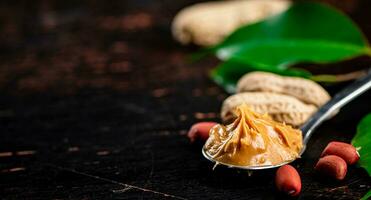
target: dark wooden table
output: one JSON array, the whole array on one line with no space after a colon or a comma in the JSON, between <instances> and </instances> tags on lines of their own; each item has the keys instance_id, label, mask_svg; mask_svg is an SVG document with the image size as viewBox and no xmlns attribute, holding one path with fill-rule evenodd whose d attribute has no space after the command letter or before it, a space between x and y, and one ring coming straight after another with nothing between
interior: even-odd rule
<instances>
[{"instance_id":1,"label":"dark wooden table","mask_svg":"<svg viewBox=\"0 0 371 200\"><path fill-rule=\"evenodd\" d=\"M193 2L166 0L158 1L132 0L128 1L57 1L38 1L0 2L0 9L0 199L7 199L281 199L287 199L275 191L273 181L274 171L264 171L249 177L246 173L220 167L212 171L212 165L200 155L201 144L190 144L185 135L189 127L195 122L209 120L218 121L220 105L228 95L206 76L218 61L212 58L196 63L187 62L187 56L197 48L191 47L182 47L172 40L169 28L172 17L179 9ZM356 125L363 115L371 111L371 91L351 104L347 106L334 118L321 126L312 139L302 159L294 163L302 176L303 190L299 199L359 199L371 188L370 179L363 169L351 166L345 181L335 182L317 176L312 169L326 143L332 140L350 141L356 130ZM350 13L371 40L371 5L363 1ZM345 84L328 87L332 94L342 88Z\"/></svg>"}]
</instances>

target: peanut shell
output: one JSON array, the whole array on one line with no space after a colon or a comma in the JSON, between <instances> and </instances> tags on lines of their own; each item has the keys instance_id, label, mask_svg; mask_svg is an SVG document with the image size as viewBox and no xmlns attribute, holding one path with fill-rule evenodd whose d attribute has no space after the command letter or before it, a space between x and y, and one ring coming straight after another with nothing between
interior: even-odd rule
<instances>
[{"instance_id":1,"label":"peanut shell","mask_svg":"<svg viewBox=\"0 0 371 200\"><path fill-rule=\"evenodd\" d=\"M227 98L223 103L221 111L221 117L224 122L232 120L234 116L232 112L235 107L245 102L249 107L256 112L263 114L267 113L275 120L281 122L297 127L303 124L317 109L314 105L306 104L293 97L282 94L278 94L269 92L244 92L235 94Z\"/></svg>"},{"instance_id":2,"label":"peanut shell","mask_svg":"<svg viewBox=\"0 0 371 200\"><path fill-rule=\"evenodd\" d=\"M286 77L266 72L252 72L245 75L238 81L237 86L237 92L252 92L256 91L265 92L269 92L282 94L294 97L300 100L305 103L314 105L319 107L326 103L331 98L327 91L323 89L320 85L313 81L307 79L295 77Z\"/></svg>"},{"instance_id":3,"label":"peanut shell","mask_svg":"<svg viewBox=\"0 0 371 200\"><path fill-rule=\"evenodd\" d=\"M174 38L183 44L188 44L193 43L197 45L206 46L214 45L222 41L229 34L242 25L246 24L250 24L270 16L286 10L291 3L290 1L282 0L233 0L229 1L219 1L200 3L182 9L175 17L172 23L172 31Z\"/></svg>"}]
</instances>

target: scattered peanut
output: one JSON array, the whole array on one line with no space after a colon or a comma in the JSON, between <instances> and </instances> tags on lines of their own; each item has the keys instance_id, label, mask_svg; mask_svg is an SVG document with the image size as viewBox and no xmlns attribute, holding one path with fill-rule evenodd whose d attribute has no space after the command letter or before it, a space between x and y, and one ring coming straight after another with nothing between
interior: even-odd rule
<instances>
[{"instance_id":1,"label":"scattered peanut","mask_svg":"<svg viewBox=\"0 0 371 200\"><path fill-rule=\"evenodd\" d=\"M187 135L191 142L195 142L197 140L203 141L203 142L207 140L209 136L209 132L212 127L218 123L214 122L200 122L195 124L190 128L190 129Z\"/></svg>"},{"instance_id":2,"label":"scattered peanut","mask_svg":"<svg viewBox=\"0 0 371 200\"><path fill-rule=\"evenodd\" d=\"M334 178L338 180L342 180L345 178L347 171L347 165L345 161L342 158L335 155L330 155L320 158L315 167L315 169L324 175L326 175Z\"/></svg>"},{"instance_id":3,"label":"scattered peanut","mask_svg":"<svg viewBox=\"0 0 371 200\"><path fill-rule=\"evenodd\" d=\"M292 2L285 0L236 0L232 1L223 1L200 3L185 8L176 15L172 23L172 31L174 38L183 44L187 44L192 43L203 46L207 46L214 45L220 42L229 34L242 25L246 24L250 24L263 19L272 15L277 14L287 9Z\"/></svg>"},{"instance_id":4,"label":"scattered peanut","mask_svg":"<svg viewBox=\"0 0 371 200\"><path fill-rule=\"evenodd\" d=\"M356 163L359 159L359 154L354 146L351 145L346 143L333 141L328 144L324 150L321 155L321 157L323 157L327 155L335 155L341 157L347 164L351 165Z\"/></svg>"},{"instance_id":5,"label":"scattered peanut","mask_svg":"<svg viewBox=\"0 0 371 200\"><path fill-rule=\"evenodd\" d=\"M291 196L298 196L301 190L301 179L296 169L290 165L284 165L279 168L276 173L275 182L276 186L278 190L287 194Z\"/></svg>"},{"instance_id":6,"label":"scattered peanut","mask_svg":"<svg viewBox=\"0 0 371 200\"><path fill-rule=\"evenodd\" d=\"M267 113L275 120L280 122L284 122L293 126L297 127L304 123L316 110L315 106L306 104L293 97L281 94L277 94L268 92L246 92L233 95L227 98L223 103L221 111L221 117L223 121L229 121L233 119L232 110L240 104L245 103L250 106L253 111L263 114Z\"/></svg>"},{"instance_id":7,"label":"scattered peanut","mask_svg":"<svg viewBox=\"0 0 371 200\"><path fill-rule=\"evenodd\" d=\"M280 76L272 73L262 72L256 71L258 72L252 72L245 75L238 81L237 88L237 92L253 92L257 91L264 92L269 92L283 94L294 97L298 99L307 104L312 104L319 107L326 103L330 99L330 95L320 85L313 81L307 79L295 77L290 77Z\"/></svg>"}]
</instances>

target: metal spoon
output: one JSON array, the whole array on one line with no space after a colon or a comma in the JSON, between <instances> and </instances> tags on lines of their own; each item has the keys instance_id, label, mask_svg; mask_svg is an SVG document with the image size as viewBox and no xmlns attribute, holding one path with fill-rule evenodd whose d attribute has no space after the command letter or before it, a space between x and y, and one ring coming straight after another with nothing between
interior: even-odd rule
<instances>
[{"instance_id":1,"label":"metal spoon","mask_svg":"<svg viewBox=\"0 0 371 200\"><path fill-rule=\"evenodd\" d=\"M369 70L369 73L365 76L357 80L338 93L328 102L324 105L300 128L302 132L303 138L303 148L299 154L300 156L304 153L307 144L314 131L322 122L326 120L341 108L348 103L366 91L371 88L371 70ZM202 153L205 158L217 164L224 165L231 168L235 168L247 170L254 170L269 169L278 167L292 162L296 159L290 160L279 164L273 165L251 166L241 166L224 163L214 160L215 159L206 152L205 145L202 149Z\"/></svg>"}]
</instances>

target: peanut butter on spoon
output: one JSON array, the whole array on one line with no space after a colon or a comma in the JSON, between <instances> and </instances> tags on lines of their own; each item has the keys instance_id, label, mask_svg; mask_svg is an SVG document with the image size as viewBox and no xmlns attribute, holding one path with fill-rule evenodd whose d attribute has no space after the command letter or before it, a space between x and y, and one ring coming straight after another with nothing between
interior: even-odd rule
<instances>
[{"instance_id":1,"label":"peanut butter on spoon","mask_svg":"<svg viewBox=\"0 0 371 200\"><path fill-rule=\"evenodd\" d=\"M205 152L215 160L220 163L242 166L252 166L275 165L298 158L303 145L302 144L302 135L300 130L292 128L291 126L280 123L273 120L266 114L262 115L253 111L245 104L242 104L234 109L235 120L230 124L225 126L220 124L214 126L210 131L210 135L205 145Z\"/></svg>"}]
</instances>

